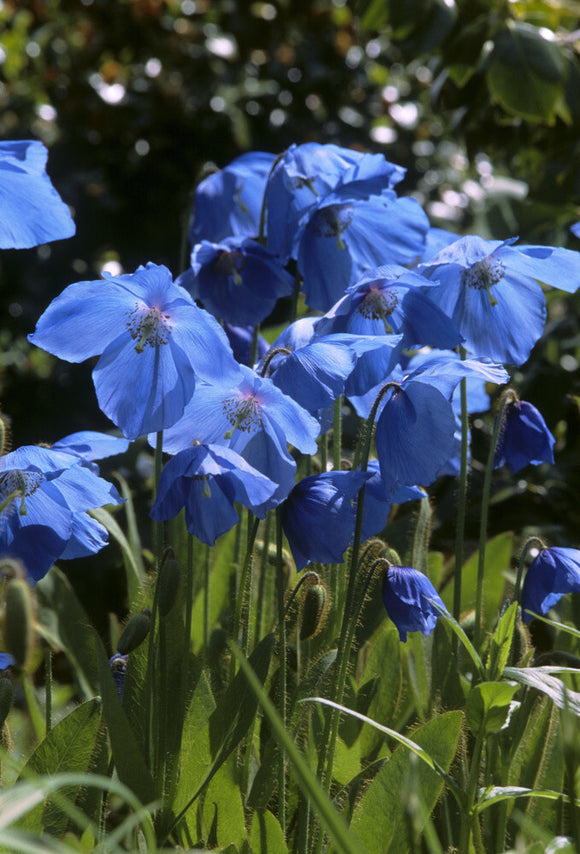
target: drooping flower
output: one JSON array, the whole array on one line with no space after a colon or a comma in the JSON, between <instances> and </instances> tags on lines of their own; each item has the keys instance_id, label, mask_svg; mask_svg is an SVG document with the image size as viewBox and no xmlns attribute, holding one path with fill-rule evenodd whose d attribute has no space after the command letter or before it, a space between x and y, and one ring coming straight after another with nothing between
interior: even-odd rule
<instances>
[{"instance_id":1,"label":"drooping flower","mask_svg":"<svg viewBox=\"0 0 580 854\"><path fill-rule=\"evenodd\" d=\"M362 199L353 196L346 187L330 194L318 203L303 226L298 251L298 269L302 276L306 304L313 309L326 312L342 297L348 287L356 281L364 271L385 263L408 264L417 260L422 254L429 225L426 215L417 201L409 197L397 197L394 191L390 190Z\"/></svg>"},{"instance_id":2,"label":"drooping flower","mask_svg":"<svg viewBox=\"0 0 580 854\"><path fill-rule=\"evenodd\" d=\"M179 419L192 395L198 378L209 382L238 377L238 366L234 359L225 334L215 319L199 307L185 290L173 282L167 267L150 263L131 274L124 274L99 281L81 282L69 286L49 306L40 318L34 333L28 336L31 342L69 362L79 362L96 355L101 357L92 373L100 408L130 439L171 426Z\"/></svg>"},{"instance_id":3,"label":"drooping flower","mask_svg":"<svg viewBox=\"0 0 580 854\"><path fill-rule=\"evenodd\" d=\"M365 487L361 536L363 542L380 533L386 526L392 505L401 504L414 500L420 500L426 497L426 493L417 486L396 486L391 492L387 493L381 475L378 461L372 460L368 462L367 471L370 475Z\"/></svg>"},{"instance_id":4,"label":"drooping flower","mask_svg":"<svg viewBox=\"0 0 580 854\"><path fill-rule=\"evenodd\" d=\"M398 360L402 337L398 335L362 335L343 333L318 336L318 324L315 318L303 318L290 325L275 341L262 363L267 362L274 384L312 414L318 414L351 388L348 382L361 358L377 359L384 368L384 375L388 375ZM361 387L361 391L367 391L371 384Z\"/></svg>"},{"instance_id":5,"label":"drooping flower","mask_svg":"<svg viewBox=\"0 0 580 854\"><path fill-rule=\"evenodd\" d=\"M75 226L68 208L54 188L46 172L47 150L41 142L30 140L0 141L0 248L28 248L51 241L70 237L75 234Z\"/></svg>"},{"instance_id":6,"label":"drooping flower","mask_svg":"<svg viewBox=\"0 0 580 854\"><path fill-rule=\"evenodd\" d=\"M553 448L556 440L549 430L540 412L530 403L520 400L515 400L507 404L495 454L494 463L494 469L507 464L513 476L528 464L538 465L543 462L554 463Z\"/></svg>"},{"instance_id":7,"label":"drooping flower","mask_svg":"<svg viewBox=\"0 0 580 854\"><path fill-rule=\"evenodd\" d=\"M306 143L301 145L291 145L277 161L268 180L266 195L267 205L268 247L284 261L291 257L296 258L301 234L310 214L322 199L338 188L348 188L352 198L361 199L393 187L403 179L406 170L388 161L381 155L366 154L331 144Z\"/></svg>"},{"instance_id":8,"label":"drooping flower","mask_svg":"<svg viewBox=\"0 0 580 854\"><path fill-rule=\"evenodd\" d=\"M354 532L356 515L355 500L364 482L372 477L372 473L357 471L330 471L304 478L292 489L282 507L282 525L298 571L302 569L311 561L326 563L341 563L345 551L351 542Z\"/></svg>"},{"instance_id":9,"label":"drooping flower","mask_svg":"<svg viewBox=\"0 0 580 854\"><path fill-rule=\"evenodd\" d=\"M513 246L515 238L503 242L486 240L476 236L466 236L450 244L418 269L431 280L437 280L442 287L429 290L428 295L447 314L455 320L465 340L465 347L473 353L502 363L520 365L526 361L532 348L543 332L546 315L545 299L538 281L571 292L575 291L580 284L580 253L558 248L534 246Z\"/></svg>"},{"instance_id":10,"label":"drooping flower","mask_svg":"<svg viewBox=\"0 0 580 854\"><path fill-rule=\"evenodd\" d=\"M150 513L152 518L161 521L173 518L185 507L185 518L187 530L203 543L213 546L217 538L230 529L240 520L234 508L234 501L252 509L261 519L266 514L261 508L276 491L277 485L250 465L238 454L227 447L199 443L180 452L167 463L161 474L157 495Z\"/></svg>"},{"instance_id":11,"label":"drooping flower","mask_svg":"<svg viewBox=\"0 0 580 854\"><path fill-rule=\"evenodd\" d=\"M199 183L195 193L193 213L189 229L189 241L192 246L204 240L218 242L233 235L254 237L258 236L260 215L267 178L275 158L274 154L257 151L243 154L233 160L224 168L210 175Z\"/></svg>"},{"instance_id":12,"label":"drooping flower","mask_svg":"<svg viewBox=\"0 0 580 854\"><path fill-rule=\"evenodd\" d=\"M419 631L425 635L430 635L435 626L440 612L432 602L436 603L445 613L447 610L439 595L429 579L422 573L414 568L402 566L390 566L385 573L383 581L383 600L388 615L397 627L401 641L406 642L408 632Z\"/></svg>"},{"instance_id":13,"label":"drooping flower","mask_svg":"<svg viewBox=\"0 0 580 854\"><path fill-rule=\"evenodd\" d=\"M107 535L103 526L88 515L87 510L122 502L115 487L103 479L90 467L83 464L76 455L37 446L24 446L0 458L0 554L21 559L31 579L40 580L58 558L68 559L94 553L107 543Z\"/></svg>"},{"instance_id":14,"label":"drooping flower","mask_svg":"<svg viewBox=\"0 0 580 854\"><path fill-rule=\"evenodd\" d=\"M191 256L191 263L194 276L191 282L191 293L194 298L200 300L205 308L215 316L228 322L244 325L253 325L261 322L272 312L278 299L292 294L294 287L294 279L281 265L275 255L254 240L246 237L229 237L218 243L202 242L194 247Z\"/></svg>"},{"instance_id":15,"label":"drooping flower","mask_svg":"<svg viewBox=\"0 0 580 854\"><path fill-rule=\"evenodd\" d=\"M563 595L573 592L580 592L580 551L572 548L550 547L541 550L527 570L522 587L522 597L521 602L523 623L532 620L532 612L542 615L546 614L560 599Z\"/></svg>"},{"instance_id":16,"label":"drooping flower","mask_svg":"<svg viewBox=\"0 0 580 854\"><path fill-rule=\"evenodd\" d=\"M199 385L180 419L175 425L164 432L164 450L173 454L189 446L196 440L206 443L227 445L242 456L249 464L278 484L278 488L268 503L269 508L284 499L294 484L296 465L287 448L288 443L306 454L316 454L320 425L307 411L276 387L271 379L261 377L251 369L240 366L242 379L209 386Z\"/></svg>"},{"instance_id":17,"label":"drooping flower","mask_svg":"<svg viewBox=\"0 0 580 854\"><path fill-rule=\"evenodd\" d=\"M123 702L125 680L127 667L128 655L122 655L116 652L109 660L109 665L111 670L111 674L116 688L120 704Z\"/></svg>"}]
</instances>

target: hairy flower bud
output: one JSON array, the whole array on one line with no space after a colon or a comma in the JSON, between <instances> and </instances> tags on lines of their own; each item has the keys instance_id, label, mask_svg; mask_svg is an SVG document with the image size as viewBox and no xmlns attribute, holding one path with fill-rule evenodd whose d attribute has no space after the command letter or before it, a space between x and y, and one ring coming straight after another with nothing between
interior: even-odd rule
<instances>
[{"instance_id":1,"label":"hairy flower bud","mask_svg":"<svg viewBox=\"0 0 580 854\"><path fill-rule=\"evenodd\" d=\"M13 578L8 584L6 589L3 631L6 651L13 655L16 667L23 667L29 658L34 645L35 638L33 605L31 589L23 579Z\"/></svg>"},{"instance_id":2,"label":"hairy flower bud","mask_svg":"<svg viewBox=\"0 0 580 854\"><path fill-rule=\"evenodd\" d=\"M126 655L135 650L146 639L151 627L151 616L147 610L133 616L126 625L119 639L117 646L117 650L120 655Z\"/></svg>"}]
</instances>

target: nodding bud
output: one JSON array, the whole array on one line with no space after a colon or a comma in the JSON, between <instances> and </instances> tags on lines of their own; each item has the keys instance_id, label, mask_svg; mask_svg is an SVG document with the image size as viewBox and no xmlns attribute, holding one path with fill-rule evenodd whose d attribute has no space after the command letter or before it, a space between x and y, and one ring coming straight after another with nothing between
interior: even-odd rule
<instances>
[{"instance_id":1,"label":"nodding bud","mask_svg":"<svg viewBox=\"0 0 580 854\"><path fill-rule=\"evenodd\" d=\"M16 667L24 667L31 654L35 642L34 614L31 589L25 581L19 578L12 578L6 586L4 614L3 631L6 652L12 654Z\"/></svg>"},{"instance_id":2,"label":"nodding bud","mask_svg":"<svg viewBox=\"0 0 580 854\"><path fill-rule=\"evenodd\" d=\"M160 618L165 618L171 611L176 601L179 589L181 578L181 572L179 563L174 558L169 558L162 564L157 582L158 586L158 610Z\"/></svg>"},{"instance_id":3,"label":"nodding bud","mask_svg":"<svg viewBox=\"0 0 580 854\"><path fill-rule=\"evenodd\" d=\"M0 732L3 727L14 700L14 691L12 682L9 677L4 676L0 678Z\"/></svg>"},{"instance_id":4,"label":"nodding bud","mask_svg":"<svg viewBox=\"0 0 580 854\"><path fill-rule=\"evenodd\" d=\"M119 639L117 646L117 650L120 655L127 655L138 647L145 639L149 633L151 626L151 613L147 610L133 616L126 625Z\"/></svg>"},{"instance_id":5,"label":"nodding bud","mask_svg":"<svg viewBox=\"0 0 580 854\"><path fill-rule=\"evenodd\" d=\"M307 640L314 637L320 632L324 625L328 608L328 594L326 589L322 583L318 582L311 585L306 592L303 600L301 617L300 634L300 641Z\"/></svg>"},{"instance_id":6,"label":"nodding bud","mask_svg":"<svg viewBox=\"0 0 580 854\"><path fill-rule=\"evenodd\" d=\"M10 420L7 416L0 412L0 456L4 455L10 451L11 443L11 425Z\"/></svg>"}]
</instances>

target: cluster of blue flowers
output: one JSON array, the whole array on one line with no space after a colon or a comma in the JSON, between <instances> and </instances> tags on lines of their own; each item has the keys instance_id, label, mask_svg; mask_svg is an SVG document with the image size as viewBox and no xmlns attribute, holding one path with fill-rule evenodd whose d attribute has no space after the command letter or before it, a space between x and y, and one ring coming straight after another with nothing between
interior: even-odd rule
<instances>
[{"instance_id":1,"label":"cluster of blue flowers","mask_svg":"<svg viewBox=\"0 0 580 854\"><path fill-rule=\"evenodd\" d=\"M458 471L458 385L466 378L469 412L488 409L485 383L508 383L507 365L523 365L543 331L546 309L541 283L571 292L580 286L580 254L559 248L516 245L516 238L501 242L433 230L417 200L396 194L405 170L380 156L312 143L292 146L279 157L261 152L245 154L198 185L190 230L191 266L175 283L169 269L149 262L131 273L71 284L46 308L29 340L69 363L99 357L92 376L100 407L128 440L163 432L163 450L172 457L163 470L151 516L169 520L184 508L187 529L208 545L237 523L236 502L248 508L259 518L279 506L284 530L298 570L312 561L339 563L353 538L358 497L365 488L362 536L367 539L383 531L391 504L418 498L441 475ZM120 500L113 487L103 485L94 467L92 452L71 451L72 445L61 449L22 449L1 459L2 508L1 551L21 557L33 578L39 578L55 560L98 549L105 537L86 510ZM34 189L14 199L13 228L21 246L69 235L72 223L39 167L45 164L36 143L16 143L0 152L0 193L13 196L22 173L39 179ZM334 403L345 395L359 416L376 421L376 458L353 471L323 471L296 481L298 458L317 453L318 441L330 427ZM385 578L383 600L404 641L407 631L431 632L442 604L427 578L410 567L393 567ZM508 409L495 466L507 464L513 472L532 462L552 461L553 440L540 414L529 404L518 400ZM311 316L295 321L268 350L256 331L280 298L296 294L299 284ZM51 206L53 232L42 230L34 217L40 205Z\"/></svg>"}]
</instances>

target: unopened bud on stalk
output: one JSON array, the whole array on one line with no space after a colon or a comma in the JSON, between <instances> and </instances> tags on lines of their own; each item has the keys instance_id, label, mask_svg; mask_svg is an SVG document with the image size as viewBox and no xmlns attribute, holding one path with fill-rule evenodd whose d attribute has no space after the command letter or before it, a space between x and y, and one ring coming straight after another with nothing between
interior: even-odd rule
<instances>
[{"instance_id":1,"label":"unopened bud on stalk","mask_svg":"<svg viewBox=\"0 0 580 854\"><path fill-rule=\"evenodd\" d=\"M19 578L12 578L6 587L3 631L6 651L12 655L17 667L24 667L31 654L35 642L34 614L31 589L25 581Z\"/></svg>"},{"instance_id":2,"label":"unopened bud on stalk","mask_svg":"<svg viewBox=\"0 0 580 854\"><path fill-rule=\"evenodd\" d=\"M151 627L151 616L149 610L144 611L135 615L128 621L119 639L117 646L117 650L120 655L126 655L135 650L146 639Z\"/></svg>"},{"instance_id":3,"label":"unopened bud on stalk","mask_svg":"<svg viewBox=\"0 0 580 854\"><path fill-rule=\"evenodd\" d=\"M301 615L300 636L301 641L307 640L317 635L324 626L328 609L328 594L326 589L322 583L318 582L311 585L306 592L303 602Z\"/></svg>"},{"instance_id":4,"label":"unopened bud on stalk","mask_svg":"<svg viewBox=\"0 0 580 854\"><path fill-rule=\"evenodd\" d=\"M159 591L158 604L159 617L164 618L171 612L177 598L181 577L181 573L180 566L177 560L169 558L162 564L157 582Z\"/></svg>"}]
</instances>

